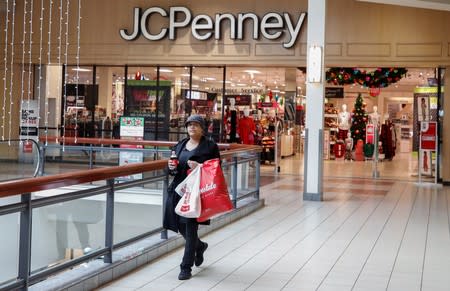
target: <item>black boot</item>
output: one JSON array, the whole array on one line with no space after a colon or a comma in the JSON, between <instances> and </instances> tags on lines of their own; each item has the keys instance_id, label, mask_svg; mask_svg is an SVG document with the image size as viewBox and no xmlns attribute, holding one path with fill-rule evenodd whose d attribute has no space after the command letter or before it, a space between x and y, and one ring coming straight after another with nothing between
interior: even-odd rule
<instances>
[{"instance_id":1,"label":"black boot","mask_svg":"<svg viewBox=\"0 0 450 291\"><path fill-rule=\"evenodd\" d=\"M180 273L178 277L179 280L187 280L191 278L192 277L191 270L189 269L181 269Z\"/></svg>"},{"instance_id":2,"label":"black boot","mask_svg":"<svg viewBox=\"0 0 450 291\"><path fill-rule=\"evenodd\" d=\"M207 248L208 248L208 244L205 242L203 242L201 248L196 252L195 261L194 259L195 266L199 267L202 263L203 263L204 259L203 255Z\"/></svg>"}]
</instances>

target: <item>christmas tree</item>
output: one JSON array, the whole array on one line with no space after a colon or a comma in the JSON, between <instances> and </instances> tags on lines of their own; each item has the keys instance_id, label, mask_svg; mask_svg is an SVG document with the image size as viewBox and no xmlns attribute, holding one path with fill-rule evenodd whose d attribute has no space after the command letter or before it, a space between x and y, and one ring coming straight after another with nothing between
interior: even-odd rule
<instances>
[{"instance_id":1,"label":"christmas tree","mask_svg":"<svg viewBox=\"0 0 450 291\"><path fill-rule=\"evenodd\" d=\"M352 123L351 130L352 137L354 141L354 145L357 145L356 144L359 139L363 140L363 142L365 142L366 130L366 125L368 118L367 112L365 110L365 104L363 103L363 99L361 93L359 93L354 105L353 114L353 119Z\"/></svg>"}]
</instances>

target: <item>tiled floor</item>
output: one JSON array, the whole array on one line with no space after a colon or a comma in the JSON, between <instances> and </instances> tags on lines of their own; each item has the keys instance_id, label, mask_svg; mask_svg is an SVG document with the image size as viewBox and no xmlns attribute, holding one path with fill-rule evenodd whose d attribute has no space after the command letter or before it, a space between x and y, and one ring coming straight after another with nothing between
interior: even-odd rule
<instances>
[{"instance_id":1,"label":"tiled floor","mask_svg":"<svg viewBox=\"0 0 450 291\"><path fill-rule=\"evenodd\" d=\"M285 159L282 166L282 173L262 187L261 191L267 207L204 237L210 246L205 254L205 261L202 267L193 269L193 278L181 282L177 278L182 252L181 248L98 290L265 290L400 290L450 290L450 242L449 227L450 187L418 186L404 170L395 175L404 176L403 180L394 175L390 180L375 180L368 178L324 178L324 202L302 201L302 176L291 172L297 169L298 161ZM350 172L361 172L368 164L353 162ZM270 175L269 170L265 168L262 175Z\"/></svg>"}]
</instances>

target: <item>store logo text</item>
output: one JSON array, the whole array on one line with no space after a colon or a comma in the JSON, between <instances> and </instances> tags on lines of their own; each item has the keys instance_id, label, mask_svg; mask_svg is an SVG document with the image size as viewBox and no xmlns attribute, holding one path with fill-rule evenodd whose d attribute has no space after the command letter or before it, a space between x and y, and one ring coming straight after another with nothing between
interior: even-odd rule
<instances>
[{"instance_id":1,"label":"store logo text","mask_svg":"<svg viewBox=\"0 0 450 291\"><path fill-rule=\"evenodd\" d=\"M261 20L255 13L240 13L236 16L230 13L219 14L215 14L214 19L208 15L200 14L193 17L189 9L185 7L178 6L169 8L169 12L159 7L152 7L147 9L142 13L141 8L136 7L133 10L134 17L132 34L126 29L120 29L120 36L125 40L129 41L137 39L141 34L147 39L151 41L156 41L166 38L168 33L168 40L176 40L176 31L190 25L192 36L196 39L201 41L210 39L214 35L214 40L220 40L222 37L222 23L225 21L229 23L230 40L242 40L244 32L244 24L247 20L251 20L253 28L252 37L255 40L260 39L260 33L264 39L275 40L281 38L286 32L289 36L288 41L283 43L283 48L291 48L296 42L303 23L306 16L305 12L301 13L296 22L292 20L290 15L286 13L281 14L270 12L264 15ZM156 34L150 32L149 22L150 18L154 14L158 14L163 17L169 17L169 22L168 27L161 27Z\"/></svg>"}]
</instances>

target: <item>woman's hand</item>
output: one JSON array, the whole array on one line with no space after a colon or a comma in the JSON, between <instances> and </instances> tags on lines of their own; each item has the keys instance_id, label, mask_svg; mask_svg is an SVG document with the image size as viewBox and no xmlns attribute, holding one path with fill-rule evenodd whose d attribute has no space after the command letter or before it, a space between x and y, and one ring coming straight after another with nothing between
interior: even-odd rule
<instances>
[{"instance_id":1,"label":"woman's hand","mask_svg":"<svg viewBox=\"0 0 450 291\"><path fill-rule=\"evenodd\" d=\"M168 167L170 171L171 169L171 171L176 169L177 166L175 161L170 159L168 161Z\"/></svg>"},{"instance_id":2,"label":"woman's hand","mask_svg":"<svg viewBox=\"0 0 450 291\"><path fill-rule=\"evenodd\" d=\"M195 169L199 164L198 162L190 160L188 160L187 163L190 169Z\"/></svg>"}]
</instances>

